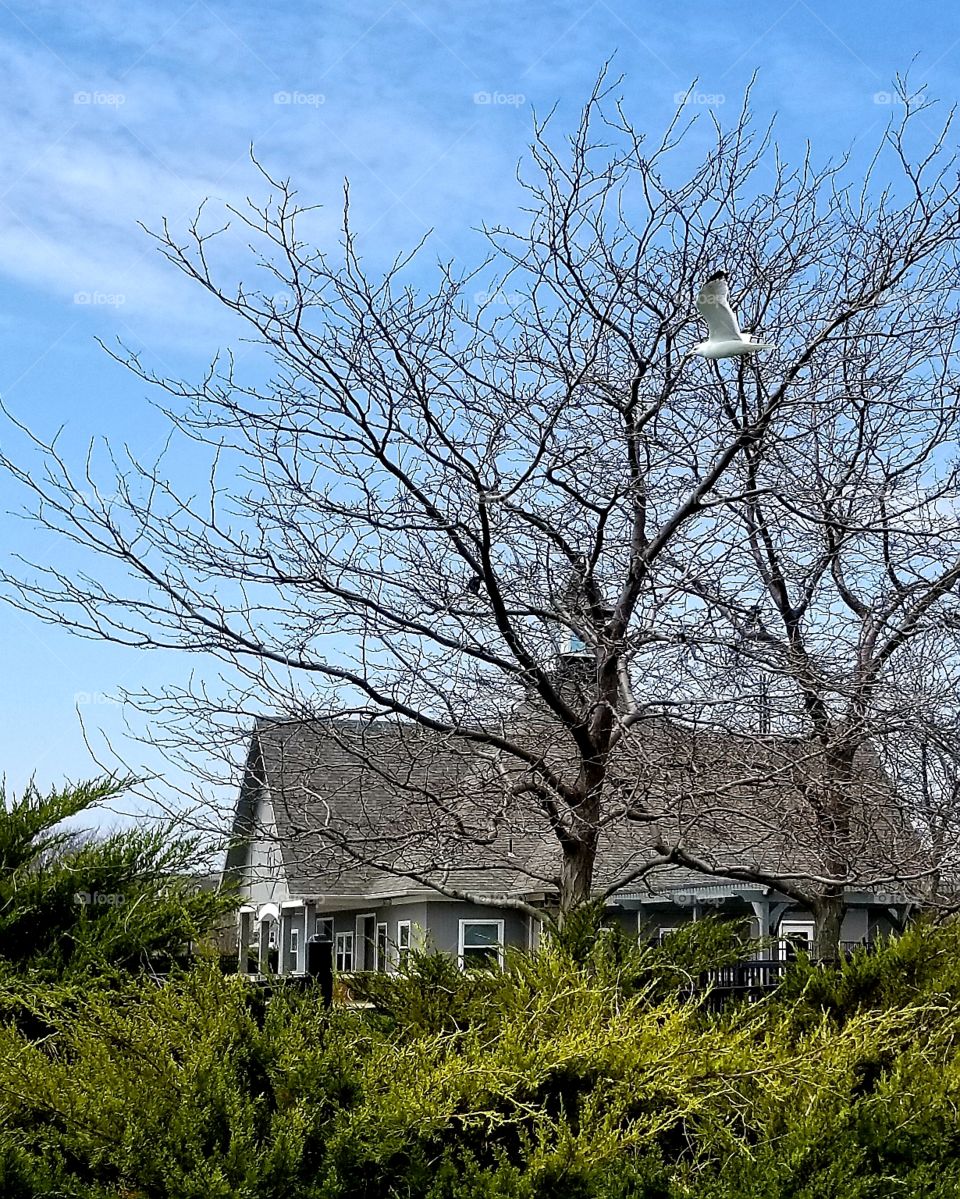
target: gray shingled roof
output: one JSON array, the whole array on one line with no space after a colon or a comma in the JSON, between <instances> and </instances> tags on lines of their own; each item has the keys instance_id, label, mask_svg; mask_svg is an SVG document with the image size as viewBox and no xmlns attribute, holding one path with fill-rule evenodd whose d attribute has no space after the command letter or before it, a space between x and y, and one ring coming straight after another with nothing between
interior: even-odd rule
<instances>
[{"instance_id":1,"label":"gray shingled roof","mask_svg":"<svg viewBox=\"0 0 960 1199\"><path fill-rule=\"evenodd\" d=\"M405 873L414 869L451 888L487 894L521 894L552 890L560 856L556 840L539 811L515 808L498 821L491 818L491 797L498 794L496 766L474 742L391 720L261 720L256 723L235 825L240 833L262 783L271 797L287 880L294 895L359 895L373 899L412 890ZM602 835L595 880L603 887L649 859L651 843L660 835L668 842L682 832L691 848L714 863L821 872L823 856L807 807L818 778L806 745L785 738L765 740L691 731L661 722L648 725L613 764L613 773L657 819L653 823L621 820ZM861 754L852 801L856 848L867 871L917 851L916 841L872 755ZM702 874L667 866L630 890L648 885L659 890L706 880ZM365 864L344 848L344 842L358 848L362 856L392 869ZM525 740L541 731L526 713Z\"/></svg>"},{"instance_id":2,"label":"gray shingled roof","mask_svg":"<svg viewBox=\"0 0 960 1199\"><path fill-rule=\"evenodd\" d=\"M256 724L253 755L270 794L288 882L295 893L360 894L372 898L411 888L403 875L407 869L426 870L433 878L450 886L516 894L530 887L511 865L504 837L488 849L452 834L456 813L476 836L483 832L478 820L470 819L470 779L476 768L476 748L469 742L434 734L415 725L395 722L346 720L276 722L263 719ZM391 866L392 872L364 864L357 855ZM343 845L351 844L358 852L350 854Z\"/></svg>"}]
</instances>

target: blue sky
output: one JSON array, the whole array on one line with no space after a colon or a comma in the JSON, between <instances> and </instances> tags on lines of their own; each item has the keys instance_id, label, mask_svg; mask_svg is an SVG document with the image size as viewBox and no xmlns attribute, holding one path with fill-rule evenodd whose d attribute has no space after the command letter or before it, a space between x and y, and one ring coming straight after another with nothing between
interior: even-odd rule
<instances>
[{"instance_id":1,"label":"blue sky","mask_svg":"<svg viewBox=\"0 0 960 1199\"><path fill-rule=\"evenodd\" d=\"M749 76L759 71L754 103L758 116L778 115L778 139L787 158L796 158L809 138L819 159L877 139L890 115L891 80L898 70L950 105L960 78L960 23L951 6L932 3L705 3L647 4L610 0L516 4L501 0L229 3L207 0L147 4L140 0L0 1L0 71L5 82L0 159L0 395L16 417L46 437L62 426L65 451L81 462L87 441L105 435L147 457L158 448L164 427L149 405L146 388L108 358L94 340L122 338L160 372L195 375L219 348L237 344L241 331L161 258L137 223L155 227L163 216L182 229L205 197L233 203L264 192L248 158L250 144L271 173L293 178L304 200L325 205L312 226L317 241L335 244L342 179L350 177L356 228L369 261L386 260L433 228L437 255L470 259L478 223L511 220L517 201L514 171L529 137L532 115L558 105L557 132L569 128L602 63L614 53L627 108L638 126L657 135L674 110L676 95L698 79L693 106L732 120ZM42 787L98 772L86 738L105 762L110 743L137 765L158 766L148 752L123 741L124 711L109 699L119 687L161 686L209 665L83 641L0 606L3 687L0 691L0 769L16 790L34 773ZM9 480L0 477L0 555L7 567L16 552L80 564L75 556L10 515L23 501ZM0 442L27 463L30 450L5 422Z\"/></svg>"}]
</instances>

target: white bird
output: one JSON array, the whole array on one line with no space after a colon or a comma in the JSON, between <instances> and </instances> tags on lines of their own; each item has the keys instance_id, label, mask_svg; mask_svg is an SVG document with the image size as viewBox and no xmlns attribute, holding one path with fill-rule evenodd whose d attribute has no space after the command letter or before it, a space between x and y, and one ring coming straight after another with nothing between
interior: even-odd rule
<instances>
[{"instance_id":1,"label":"white bird","mask_svg":"<svg viewBox=\"0 0 960 1199\"><path fill-rule=\"evenodd\" d=\"M707 325L709 332L708 339L695 346L692 353L711 359L715 359L754 353L761 350L774 349L773 345L753 341L741 332L735 315L730 306L728 298L729 294L725 271L720 270L708 277L697 297L697 308Z\"/></svg>"}]
</instances>

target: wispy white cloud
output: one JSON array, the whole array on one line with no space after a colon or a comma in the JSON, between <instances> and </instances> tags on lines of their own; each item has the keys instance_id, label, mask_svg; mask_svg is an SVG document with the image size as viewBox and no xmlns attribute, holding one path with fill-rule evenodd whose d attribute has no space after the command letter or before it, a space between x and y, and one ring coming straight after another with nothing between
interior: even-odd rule
<instances>
[{"instance_id":1,"label":"wispy white cloud","mask_svg":"<svg viewBox=\"0 0 960 1199\"><path fill-rule=\"evenodd\" d=\"M872 98L920 50L915 79L930 73L933 90L952 96L960 54L950 6L885 6L882 15L866 0L839 6L820 0L781 0L770 6L731 0L721 10L698 0L682 5L637 5L634 0L553 0L535 5L496 0L352 0L347 4L299 3L248 5L221 0L0 0L0 68L5 90L0 119L0 383L24 416L40 419L46 432L66 420L76 446L102 427L118 431L147 454L159 435L138 388L92 346L92 332L140 345L157 368L191 376L197 359L240 335L213 302L162 260L136 222L155 227L164 214L182 230L204 197L230 203L266 193L247 158L250 142L273 174L292 176L305 202L328 205L312 219L310 237L328 249L337 245L341 181L352 177L353 216L374 266L436 226L436 253L470 259L477 223L511 218L516 202L513 170L528 138L532 107L544 113L557 102L556 136L567 132L603 61L616 51L629 111L656 136L673 107L674 95L696 77L722 121L731 119L745 82L760 67L755 106L762 115L778 110L788 158L809 138L820 156L834 153L856 137L875 137L887 116ZM150 669L154 680L175 679L176 663L151 664L99 646L77 646L65 633L29 626L7 612L0 631L11 673L24 681L0 708L0 721L17 746L2 765L22 780L35 765L46 778L90 773L74 716L73 692L108 694ZM233 278L246 273L250 259L239 236L223 246L222 267ZM512 95L512 103L474 103L477 93ZM35 548L19 526L2 543ZM16 508L19 498L3 493L0 508Z\"/></svg>"}]
</instances>

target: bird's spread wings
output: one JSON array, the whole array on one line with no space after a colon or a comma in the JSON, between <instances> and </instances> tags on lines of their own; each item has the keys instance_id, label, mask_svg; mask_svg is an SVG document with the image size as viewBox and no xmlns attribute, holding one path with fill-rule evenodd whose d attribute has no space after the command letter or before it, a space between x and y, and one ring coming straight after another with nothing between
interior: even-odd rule
<instances>
[{"instance_id":1,"label":"bird's spread wings","mask_svg":"<svg viewBox=\"0 0 960 1199\"><path fill-rule=\"evenodd\" d=\"M702 287L697 298L697 308L708 327L710 341L723 342L746 340L740 330L735 316L728 302L728 287L726 279L720 278L706 282Z\"/></svg>"}]
</instances>

